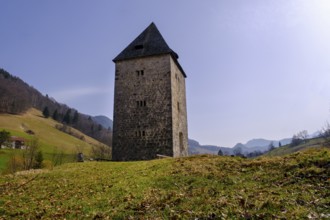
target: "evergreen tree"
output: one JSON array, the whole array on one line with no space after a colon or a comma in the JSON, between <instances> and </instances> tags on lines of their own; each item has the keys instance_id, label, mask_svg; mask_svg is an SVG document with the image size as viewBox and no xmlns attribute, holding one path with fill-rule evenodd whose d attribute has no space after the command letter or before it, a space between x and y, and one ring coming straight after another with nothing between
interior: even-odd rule
<instances>
[{"instance_id":1,"label":"evergreen tree","mask_svg":"<svg viewBox=\"0 0 330 220\"><path fill-rule=\"evenodd\" d=\"M48 118L50 114L49 111L48 107L46 106L43 111L43 116L46 118Z\"/></svg>"},{"instance_id":2,"label":"evergreen tree","mask_svg":"<svg viewBox=\"0 0 330 220\"><path fill-rule=\"evenodd\" d=\"M218 154L219 156L223 156L224 155L221 149L219 149Z\"/></svg>"},{"instance_id":3,"label":"evergreen tree","mask_svg":"<svg viewBox=\"0 0 330 220\"><path fill-rule=\"evenodd\" d=\"M35 169L39 169L42 168L43 156L42 152L40 151L39 150L35 156L35 163L34 167Z\"/></svg>"},{"instance_id":4,"label":"evergreen tree","mask_svg":"<svg viewBox=\"0 0 330 220\"><path fill-rule=\"evenodd\" d=\"M63 119L63 122L67 124L70 124L71 122L71 109L68 109Z\"/></svg>"},{"instance_id":5,"label":"evergreen tree","mask_svg":"<svg viewBox=\"0 0 330 220\"><path fill-rule=\"evenodd\" d=\"M282 147L282 145L280 141L279 143L279 147Z\"/></svg>"},{"instance_id":6,"label":"evergreen tree","mask_svg":"<svg viewBox=\"0 0 330 220\"><path fill-rule=\"evenodd\" d=\"M52 117L54 120L58 120L58 116L59 117L57 109L56 109L53 114Z\"/></svg>"},{"instance_id":7,"label":"evergreen tree","mask_svg":"<svg viewBox=\"0 0 330 220\"><path fill-rule=\"evenodd\" d=\"M10 139L10 132L6 131L7 130L4 130L0 131L0 149L2 144L3 144Z\"/></svg>"},{"instance_id":8,"label":"evergreen tree","mask_svg":"<svg viewBox=\"0 0 330 220\"><path fill-rule=\"evenodd\" d=\"M76 124L77 123L79 119L79 115L78 111L75 111L72 121L73 124Z\"/></svg>"}]
</instances>

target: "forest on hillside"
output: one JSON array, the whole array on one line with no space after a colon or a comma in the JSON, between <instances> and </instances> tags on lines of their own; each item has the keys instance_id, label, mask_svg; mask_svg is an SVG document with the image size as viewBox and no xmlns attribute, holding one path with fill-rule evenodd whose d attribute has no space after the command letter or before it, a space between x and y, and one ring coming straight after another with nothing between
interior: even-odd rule
<instances>
[{"instance_id":1,"label":"forest on hillside","mask_svg":"<svg viewBox=\"0 0 330 220\"><path fill-rule=\"evenodd\" d=\"M62 127L58 127L58 129L62 129L65 133L67 126L76 128L85 134L98 140L101 142L110 146L112 141L112 133L111 128L105 128L101 125L93 121L91 116L80 113L76 110L71 108L64 104L59 103L54 99L46 95L41 94L38 90L29 85L19 78L10 74L10 73L5 70L0 68L0 113L21 114L31 108L35 108L43 112L45 117L51 117L55 120L66 125Z\"/></svg>"}]
</instances>

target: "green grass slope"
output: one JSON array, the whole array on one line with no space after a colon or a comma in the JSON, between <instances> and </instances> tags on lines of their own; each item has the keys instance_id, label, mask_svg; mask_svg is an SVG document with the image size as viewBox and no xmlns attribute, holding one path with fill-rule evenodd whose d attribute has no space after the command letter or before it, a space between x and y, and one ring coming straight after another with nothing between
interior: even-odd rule
<instances>
[{"instance_id":1,"label":"green grass slope","mask_svg":"<svg viewBox=\"0 0 330 220\"><path fill-rule=\"evenodd\" d=\"M324 140L323 138L314 138L312 139L308 139L306 143L298 144L300 145L294 146L286 145L275 149L265 154L265 156L281 156L304 150L312 148L319 148L323 146Z\"/></svg>"},{"instance_id":2,"label":"green grass slope","mask_svg":"<svg viewBox=\"0 0 330 220\"><path fill-rule=\"evenodd\" d=\"M43 153L47 155L51 155L54 151L55 148L58 151L63 151L67 155L76 153L78 149L83 151L85 154L89 154L91 149L92 145L99 145L99 142L83 134L77 130L73 129L71 130L73 131L81 136L84 136L84 140L79 139L63 132L62 132L55 128L55 125L59 123L49 118L47 119L43 117L41 112L35 109L31 109L23 115L0 114L0 130L4 129L10 132L12 136L16 136L23 137L27 139L30 139L34 137L38 138L40 147ZM5 150L0 150L0 171L2 170L6 162L11 151ZM32 130L36 135L30 135L25 132L27 130Z\"/></svg>"},{"instance_id":3,"label":"green grass slope","mask_svg":"<svg viewBox=\"0 0 330 220\"><path fill-rule=\"evenodd\" d=\"M196 219L330 219L330 149L313 149L282 157L265 157L251 160L234 157L206 156L198 156L175 159L171 158L159 160L136 162L92 162L67 164L57 167L52 171L37 174L33 173L20 174L0 177L0 218L7 219Z\"/></svg>"}]
</instances>

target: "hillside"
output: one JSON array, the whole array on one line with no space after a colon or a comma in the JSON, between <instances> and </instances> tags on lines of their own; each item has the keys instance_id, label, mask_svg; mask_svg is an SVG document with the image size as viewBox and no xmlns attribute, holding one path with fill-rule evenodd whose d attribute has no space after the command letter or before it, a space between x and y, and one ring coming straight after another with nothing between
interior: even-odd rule
<instances>
[{"instance_id":1,"label":"hillside","mask_svg":"<svg viewBox=\"0 0 330 220\"><path fill-rule=\"evenodd\" d=\"M289 144L291 142L291 138L287 138L279 140L269 140L258 138L260 139L255 139L249 140L246 144L238 143L235 146L231 147L223 147L211 145L201 145L198 141L191 139L190 138L188 142L190 155L203 154L212 154L217 155L220 148L222 152L226 155L234 155L235 153L234 154L235 149L240 148L240 150L244 155L248 155L252 153L259 152L263 152L261 153L268 151L270 143L272 143L277 147L281 141L281 145Z\"/></svg>"},{"instance_id":2,"label":"hillside","mask_svg":"<svg viewBox=\"0 0 330 220\"><path fill-rule=\"evenodd\" d=\"M257 159L243 159L238 157L212 156L198 156L176 159L171 158L159 160L136 162L93 162L66 164L56 168L52 171L39 173L23 173L12 176L0 176L0 218L7 219L37 219L41 218L50 219L193 219L313 219L325 219L330 218L330 166L330 149L314 149L282 157L264 157Z\"/></svg>"},{"instance_id":3,"label":"hillside","mask_svg":"<svg viewBox=\"0 0 330 220\"><path fill-rule=\"evenodd\" d=\"M21 79L12 75L3 69L0 68L0 113L19 114L23 114L31 108L34 108L43 111L47 110L48 115L60 123L65 123L65 124L75 128L83 133L100 141L101 142L110 146L112 142L112 132L108 127L104 128L97 122L92 121L92 116L80 113L76 110L67 106L67 105L59 103L54 99L47 95L43 95L36 89L26 83Z\"/></svg>"},{"instance_id":4,"label":"hillside","mask_svg":"<svg viewBox=\"0 0 330 220\"><path fill-rule=\"evenodd\" d=\"M82 150L85 154L89 154L91 149L93 145L100 145L101 143L95 140L75 129L71 128L71 131L77 135L75 136L84 137L80 139L65 133L55 128L55 126L60 124L52 119L47 119L43 117L41 112L35 109L31 109L24 114L20 115L4 114L0 114L0 130L4 129L11 132L11 135L22 137L29 139L36 137L38 137L42 152L48 154L52 154L55 150L62 151L66 154L76 154L78 150ZM8 156L9 151L3 151L2 149L3 154L0 154L0 161L5 160ZM30 135L24 131L31 130L36 134ZM0 172L3 167L0 166Z\"/></svg>"},{"instance_id":5,"label":"hillside","mask_svg":"<svg viewBox=\"0 0 330 220\"><path fill-rule=\"evenodd\" d=\"M92 117L92 120L100 125L104 126L103 127L103 128L108 129L112 129L113 125L113 121L106 116L105 116L99 115L101 116L96 116Z\"/></svg>"},{"instance_id":6,"label":"hillside","mask_svg":"<svg viewBox=\"0 0 330 220\"><path fill-rule=\"evenodd\" d=\"M324 140L323 138L314 138L312 139L308 139L306 143L298 144L300 145L294 146L286 145L275 149L271 151L266 154L268 156L281 156L293 153L299 151L311 148L318 148L323 146Z\"/></svg>"}]
</instances>

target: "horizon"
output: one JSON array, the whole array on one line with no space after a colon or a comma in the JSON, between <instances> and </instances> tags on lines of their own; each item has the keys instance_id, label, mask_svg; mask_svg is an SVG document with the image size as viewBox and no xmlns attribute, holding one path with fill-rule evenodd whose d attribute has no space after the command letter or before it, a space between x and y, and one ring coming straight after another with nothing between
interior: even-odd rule
<instances>
[{"instance_id":1,"label":"horizon","mask_svg":"<svg viewBox=\"0 0 330 220\"><path fill-rule=\"evenodd\" d=\"M243 0L227 1L213 1L206 3L185 0L175 3L176 7L169 3L150 2L145 0L137 2L127 1L116 2L100 1L92 3L88 1L44 1L38 0L26 2L16 0L0 1L3 12L0 16L1 35L0 48L0 67L34 87L42 93L83 113L94 116L103 115L113 119L114 64L112 60L152 22L155 23L167 43L179 56L179 62L187 74L186 82L188 121L188 136L202 144L231 147L238 143L245 143L250 140L260 138L271 140L290 138L299 131L306 130L311 134L321 129L329 119L330 99L330 62L330 2L326 0L312 1L262 1L254 0L247 2Z\"/></svg>"}]
</instances>

